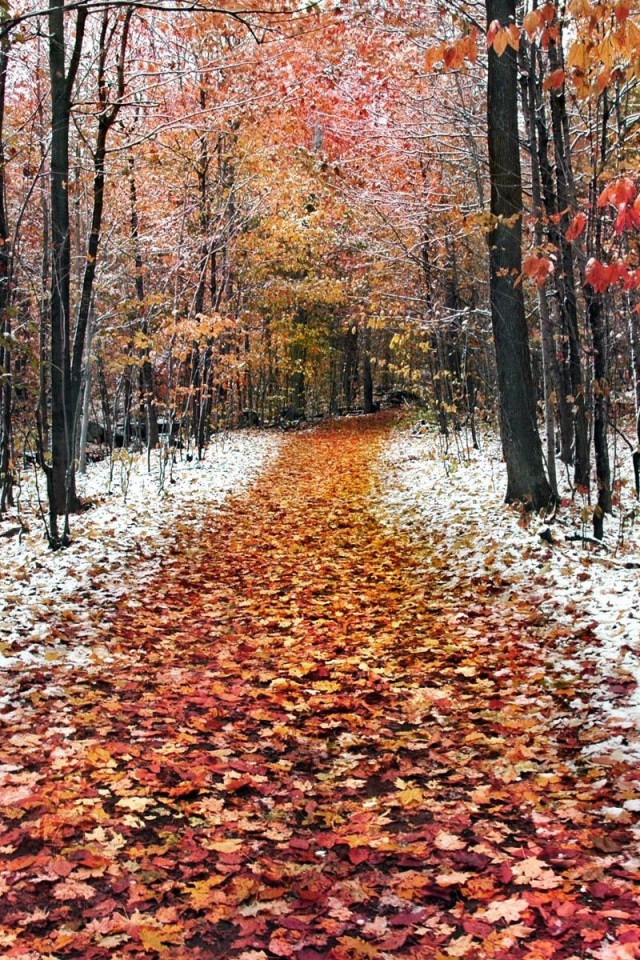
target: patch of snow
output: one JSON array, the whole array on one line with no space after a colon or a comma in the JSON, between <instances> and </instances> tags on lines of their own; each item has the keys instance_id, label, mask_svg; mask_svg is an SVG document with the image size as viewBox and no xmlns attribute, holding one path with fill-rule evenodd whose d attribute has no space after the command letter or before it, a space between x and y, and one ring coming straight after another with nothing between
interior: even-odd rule
<instances>
[{"instance_id":1,"label":"patch of snow","mask_svg":"<svg viewBox=\"0 0 640 960\"><path fill-rule=\"evenodd\" d=\"M384 522L401 529L416 542L433 546L436 566L440 565L440 578L453 591L465 580L496 577L515 597L527 592L549 624L564 628L583 648L571 647L562 663L562 671L579 675L587 668L601 678L597 706L612 727L640 734L640 570L625 567L625 562L640 562L640 523L634 523L637 505L630 479L624 488L614 516L605 520L605 551L587 543L569 541L566 537L591 533L583 530L582 510L586 505L565 481L560 492L563 503L556 521L548 526L553 542L548 544L539 534L544 523L503 502L507 477L497 437L485 438L479 451L458 437L448 449L431 428L396 430L377 464L379 501ZM640 757L640 747L620 742L609 746L618 753ZM631 465L622 463L621 470L631 476ZM567 468L558 463L558 478L562 478ZM602 743L595 745L599 753L606 749ZM446 558L455 558L451 569Z\"/></svg>"},{"instance_id":2,"label":"patch of snow","mask_svg":"<svg viewBox=\"0 0 640 960\"><path fill-rule=\"evenodd\" d=\"M23 479L18 510L1 517L0 533L10 533L20 524L27 528L21 537L10 535L0 539L0 670L18 667L40 667L53 663L74 667L112 662L108 649L95 642L95 631L104 611L129 593L133 605L136 588L156 574L178 536L189 536L231 495L241 492L277 455L281 437L251 430L222 435L210 445L203 461L180 459L171 464L158 452L154 452L148 465L146 454L124 456L112 466L108 460L88 465L87 474L78 477L78 495L94 502L86 512L71 517L73 543L66 549L52 553L48 548L38 508L38 494L33 474ZM52 636L52 622L74 623L76 636L86 636L87 644L67 646ZM0 707L8 702L0 695Z\"/></svg>"}]
</instances>

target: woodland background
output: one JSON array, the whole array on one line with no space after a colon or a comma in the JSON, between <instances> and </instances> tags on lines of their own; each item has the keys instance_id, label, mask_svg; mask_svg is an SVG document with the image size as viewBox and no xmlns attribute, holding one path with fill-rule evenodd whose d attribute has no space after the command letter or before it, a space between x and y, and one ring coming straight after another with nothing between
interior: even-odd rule
<instances>
[{"instance_id":1,"label":"woodland background","mask_svg":"<svg viewBox=\"0 0 640 960\"><path fill-rule=\"evenodd\" d=\"M544 482L534 506L558 493L554 452L558 448L599 539L621 483L632 484L632 465L621 478L612 469L612 445L625 447L639 472L634 425L640 406L638 131L640 32L637 0L536 4L370 0L273 7L194 4L51 1L49 8L2 8L0 69L0 511L12 507L24 469L44 468L49 504L46 529L52 547L69 542L69 513L79 506L74 479L90 454L126 459L133 443L200 457L212 433L223 427L280 423L359 409L371 413L382 398L420 397L445 438L464 427L475 442L479 422L501 424L506 461L513 459L513 431L537 437L534 403L545 427ZM532 402L514 428L509 389L524 379ZM490 134L506 90L515 127ZM505 235L515 250L507 267L494 261ZM516 193L500 208L500 170ZM501 315L494 291L508 285L508 309ZM491 96L491 68L505 70ZM521 297L524 327L511 322ZM497 373L491 328L499 341ZM518 352L524 366L508 366Z\"/></svg>"}]
</instances>

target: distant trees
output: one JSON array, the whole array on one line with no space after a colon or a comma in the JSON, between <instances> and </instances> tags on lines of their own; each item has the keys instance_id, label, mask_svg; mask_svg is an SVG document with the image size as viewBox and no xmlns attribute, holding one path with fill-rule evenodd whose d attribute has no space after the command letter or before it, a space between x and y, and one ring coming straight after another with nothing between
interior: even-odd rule
<instances>
[{"instance_id":1,"label":"distant trees","mask_svg":"<svg viewBox=\"0 0 640 960\"><path fill-rule=\"evenodd\" d=\"M556 5L495 0L444 5L408 3L393 9L374 4L298 13L282 5L281 16L96 5L89 0L70 8L52 0L48 12L4 22L0 57L0 510L9 509L22 457L35 453L47 477L49 542L56 548L69 540L68 515L77 505L74 476L87 436L103 437L107 444L189 445L199 457L213 429L355 409L374 410L379 397L399 387L421 395L445 437L463 429L477 443L481 418L500 423L508 474L507 497L543 508L555 494L554 452L571 466L575 491L592 507L596 536L616 496L608 439L640 411L637 125L637 2ZM546 470L537 419L544 408Z\"/></svg>"}]
</instances>

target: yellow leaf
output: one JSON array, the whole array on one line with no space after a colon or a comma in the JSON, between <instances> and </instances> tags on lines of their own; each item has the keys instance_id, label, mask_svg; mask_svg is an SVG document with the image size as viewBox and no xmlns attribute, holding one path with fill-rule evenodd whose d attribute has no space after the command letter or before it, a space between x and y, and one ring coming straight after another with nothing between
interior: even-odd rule
<instances>
[{"instance_id":1,"label":"yellow leaf","mask_svg":"<svg viewBox=\"0 0 640 960\"><path fill-rule=\"evenodd\" d=\"M474 939L472 935L465 935L450 942L446 949L445 957L451 957L458 958L463 957L474 947Z\"/></svg>"},{"instance_id":2,"label":"yellow leaf","mask_svg":"<svg viewBox=\"0 0 640 960\"><path fill-rule=\"evenodd\" d=\"M184 892L188 894L190 902L194 909L198 909L210 905L212 898L212 889L218 886L228 878L224 875L219 874L215 874L185 887Z\"/></svg>"},{"instance_id":3,"label":"yellow leaf","mask_svg":"<svg viewBox=\"0 0 640 960\"><path fill-rule=\"evenodd\" d=\"M417 787L408 786L398 795L398 799L403 807L408 807L422 803L424 799L423 792Z\"/></svg>"},{"instance_id":4,"label":"yellow leaf","mask_svg":"<svg viewBox=\"0 0 640 960\"><path fill-rule=\"evenodd\" d=\"M161 953L165 951L168 944L182 944L183 940L181 929L178 925L171 925L158 928L143 927L139 929L139 936L145 950L151 950Z\"/></svg>"},{"instance_id":5,"label":"yellow leaf","mask_svg":"<svg viewBox=\"0 0 640 960\"><path fill-rule=\"evenodd\" d=\"M379 953L378 949L372 944L366 942L358 938L347 936L339 937L339 943L348 949L356 958L363 957L372 959L378 957Z\"/></svg>"},{"instance_id":6,"label":"yellow leaf","mask_svg":"<svg viewBox=\"0 0 640 960\"><path fill-rule=\"evenodd\" d=\"M441 874L436 877L436 882L438 886L445 887L463 884L471 877L471 873L452 871L449 873Z\"/></svg>"},{"instance_id":7,"label":"yellow leaf","mask_svg":"<svg viewBox=\"0 0 640 960\"><path fill-rule=\"evenodd\" d=\"M226 853L238 852L243 846L243 840L239 838L230 838L223 840L210 842L206 844L207 848L217 852Z\"/></svg>"},{"instance_id":8,"label":"yellow leaf","mask_svg":"<svg viewBox=\"0 0 640 960\"><path fill-rule=\"evenodd\" d=\"M588 68L588 53L586 45L584 43L576 42L571 45L567 59L567 66L570 68L574 68L584 73Z\"/></svg>"},{"instance_id":9,"label":"yellow leaf","mask_svg":"<svg viewBox=\"0 0 640 960\"><path fill-rule=\"evenodd\" d=\"M146 797L132 797L122 797L115 805L136 812L142 812L150 806L153 806L155 802L153 799Z\"/></svg>"}]
</instances>

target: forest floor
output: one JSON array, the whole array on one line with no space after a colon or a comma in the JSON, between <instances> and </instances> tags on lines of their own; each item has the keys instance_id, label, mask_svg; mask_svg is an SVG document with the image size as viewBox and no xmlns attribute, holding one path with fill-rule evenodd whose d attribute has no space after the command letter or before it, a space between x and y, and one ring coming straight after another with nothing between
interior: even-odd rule
<instances>
[{"instance_id":1,"label":"forest floor","mask_svg":"<svg viewBox=\"0 0 640 960\"><path fill-rule=\"evenodd\" d=\"M517 564L498 560L499 547L515 550L496 527L496 550L475 563L473 517L452 517L453 537L423 515L408 511L400 528L391 521L390 505L419 455L388 448L389 420L380 417L342 420L284 439L258 479L201 522L177 529L159 569L135 589L97 600L100 615L51 618L48 625L52 654L27 663L7 650L0 750L0 957L69 960L217 958L327 960L466 957L505 960L636 960L640 955L640 786L634 724L625 720L624 706L633 698L634 678L623 661L635 641L625 632L615 670L605 678L594 654L604 641L586 611L572 619L567 597L556 617L545 581L518 584ZM527 532L531 565L552 565L548 547ZM92 646L93 654L73 662L62 651ZM382 472L371 469L387 449Z\"/></svg>"}]
</instances>

